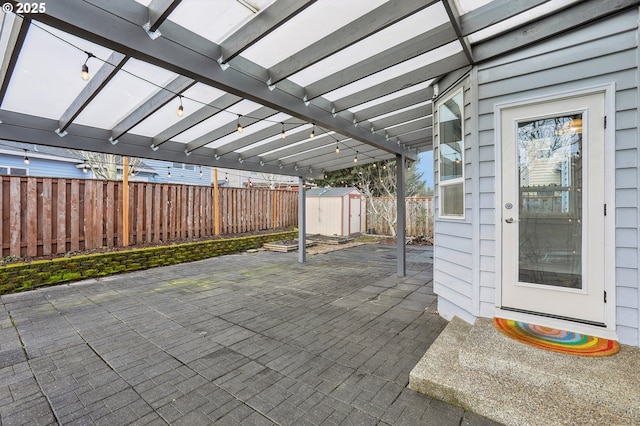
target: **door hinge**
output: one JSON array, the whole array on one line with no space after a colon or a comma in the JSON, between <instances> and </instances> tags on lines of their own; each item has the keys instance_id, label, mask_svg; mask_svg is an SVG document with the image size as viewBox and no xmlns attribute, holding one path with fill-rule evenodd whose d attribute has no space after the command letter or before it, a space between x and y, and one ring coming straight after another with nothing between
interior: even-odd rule
<instances>
[{"instance_id":1,"label":"door hinge","mask_svg":"<svg viewBox=\"0 0 640 426\"><path fill-rule=\"evenodd\" d=\"M604 216L608 215L607 214L607 204L604 204Z\"/></svg>"},{"instance_id":2,"label":"door hinge","mask_svg":"<svg viewBox=\"0 0 640 426\"><path fill-rule=\"evenodd\" d=\"M604 303L607 303L607 293L608 292L604 291Z\"/></svg>"},{"instance_id":3,"label":"door hinge","mask_svg":"<svg viewBox=\"0 0 640 426\"><path fill-rule=\"evenodd\" d=\"M607 126L607 116L604 116L604 127L606 130Z\"/></svg>"}]
</instances>

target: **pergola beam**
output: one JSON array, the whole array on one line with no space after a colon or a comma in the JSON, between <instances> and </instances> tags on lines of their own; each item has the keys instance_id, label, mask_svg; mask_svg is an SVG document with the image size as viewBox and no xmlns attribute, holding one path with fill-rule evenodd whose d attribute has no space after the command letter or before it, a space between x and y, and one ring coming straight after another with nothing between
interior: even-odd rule
<instances>
[{"instance_id":1,"label":"pergola beam","mask_svg":"<svg viewBox=\"0 0 640 426\"><path fill-rule=\"evenodd\" d=\"M418 84L437 77L454 70L469 65L468 61L464 52L460 52L451 56L406 73L400 78L393 78L382 83L337 100L334 103L337 111L343 111L364 103L387 95L403 89L409 86Z\"/></svg>"},{"instance_id":2,"label":"pergola beam","mask_svg":"<svg viewBox=\"0 0 640 426\"><path fill-rule=\"evenodd\" d=\"M460 16L455 5L454 0L442 0L442 3L446 11L449 18L450 23L453 27L454 30L466 56L469 64L473 64L474 61L470 44L466 37L462 34L461 27Z\"/></svg>"},{"instance_id":3,"label":"pergola beam","mask_svg":"<svg viewBox=\"0 0 640 426\"><path fill-rule=\"evenodd\" d=\"M473 33L510 18L538 6L548 2L548 0L529 0L525 1L503 0L492 0L491 2L469 12L460 17L460 28L463 36L467 36Z\"/></svg>"},{"instance_id":4,"label":"pergola beam","mask_svg":"<svg viewBox=\"0 0 640 426\"><path fill-rule=\"evenodd\" d=\"M314 3L317 0L277 0L241 27L235 31L220 44L221 56L218 60L221 63L226 63L233 59L244 51L269 34Z\"/></svg>"},{"instance_id":5,"label":"pergola beam","mask_svg":"<svg viewBox=\"0 0 640 426\"><path fill-rule=\"evenodd\" d=\"M0 36L0 52L4 51L4 57L1 58L0 69L0 106L5 96L22 47L24 43L30 23L14 14L3 12L2 26Z\"/></svg>"},{"instance_id":6,"label":"pergola beam","mask_svg":"<svg viewBox=\"0 0 640 426\"><path fill-rule=\"evenodd\" d=\"M214 159L214 150L207 148L202 149L188 157L184 153L185 144L171 141L164 144L163 149L155 151L149 148L152 141L151 137L129 134L124 134L117 145L106 142L110 134L109 130L75 124L70 125L67 137L61 138L53 131L57 128L58 120L50 119L23 114L5 110L0 110L0 139L19 142L71 149L76 149L173 162L186 163L205 166L251 171L309 178L318 178L322 176L320 171L311 174L306 170L296 171L293 166L286 165L281 168L267 164L261 165L259 161L255 160L239 162L239 157Z\"/></svg>"},{"instance_id":7,"label":"pergola beam","mask_svg":"<svg viewBox=\"0 0 640 426\"><path fill-rule=\"evenodd\" d=\"M362 40L427 7L437 1L431 0L391 0L357 19L346 26L342 27L282 61L269 69L270 84L275 84L299 71L312 65L333 54Z\"/></svg>"},{"instance_id":8,"label":"pergola beam","mask_svg":"<svg viewBox=\"0 0 640 426\"><path fill-rule=\"evenodd\" d=\"M402 43L338 71L305 87L305 92L308 100L316 98L338 88L345 86L375 73L421 55L456 40L456 34L450 24L446 23Z\"/></svg>"},{"instance_id":9,"label":"pergola beam","mask_svg":"<svg viewBox=\"0 0 640 426\"><path fill-rule=\"evenodd\" d=\"M52 2L48 4L46 12L37 16L40 21L66 32L190 78L194 80L250 100L309 122L314 122L325 129L329 129L393 153L403 152L398 147L388 143L385 139L353 126L351 122L313 104L305 105L299 98L280 90L270 90L265 83L232 68L223 69L212 65L212 55L219 51L219 46L207 41L170 21L166 21L163 27L163 37L152 40L140 28L141 24L135 20L141 15L139 8L147 9L132 0L116 7L111 2L100 2L100 7L81 0L70 0L66 2ZM408 151L403 154L413 159L417 158L414 153ZM189 33L193 35L195 45L190 45ZM129 10L126 16L118 16L124 10ZM174 42L168 35L174 36L180 43Z\"/></svg>"},{"instance_id":10,"label":"pergola beam","mask_svg":"<svg viewBox=\"0 0 640 426\"><path fill-rule=\"evenodd\" d=\"M535 21L474 46L474 58L476 62L482 62L508 53L545 39L571 30L607 16L638 5L637 0L618 0L616 1L591 1L581 2L539 20Z\"/></svg>"},{"instance_id":11,"label":"pergola beam","mask_svg":"<svg viewBox=\"0 0 640 426\"><path fill-rule=\"evenodd\" d=\"M195 81L189 78L182 76L178 76L144 103L119 122L111 131L111 136L110 140L114 143L123 135L145 119L161 108L185 90L194 85Z\"/></svg>"},{"instance_id":12,"label":"pergola beam","mask_svg":"<svg viewBox=\"0 0 640 426\"><path fill-rule=\"evenodd\" d=\"M160 26L169 16L173 11L181 2L181 0L152 0L148 7L148 14L149 18L147 30L151 33L156 32Z\"/></svg>"},{"instance_id":13,"label":"pergola beam","mask_svg":"<svg viewBox=\"0 0 640 426\"><path fill-rule=\"evenodd\" d=\"M59 127L57 131L62 136L66 130L71 124L90 103L106 86L109 82L125 64L129 57L117 52L113 52L110 56L87 83L78 96L74 99L72 103L62 115L59 121Z\"/></svg>"},{"instance_id":14,"label":"pergola beam","mask_svg":"<svg viewBox=\"0 0 640 426\"><path fill-rule=\"evenodd\" d=\"M192 113L187 115L170 127L164 130L153 138L153 148L159 147L165 142L191 128L213 116L221 111L226 109L242 100L242 98L231 94L225 93L224 95L204 106Z\"/></svg>"}]
</instances>

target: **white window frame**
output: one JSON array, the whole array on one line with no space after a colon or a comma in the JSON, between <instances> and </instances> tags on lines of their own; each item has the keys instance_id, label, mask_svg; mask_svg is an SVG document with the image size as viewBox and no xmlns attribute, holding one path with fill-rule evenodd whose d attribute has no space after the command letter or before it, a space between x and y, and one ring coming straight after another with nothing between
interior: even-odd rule
<instances>
[{"instance_id":1,"label":"white window frame","mask_svg":"<svg viewBox=\"0 0 640 426\"><path fill-rule=\"evenodd\" d=\"M4 166L0 166L0 167L5 168L7 169L8 173L6 176L29 176L29 168L27 167ZM19 174L19 175L14 174L11 172L15 169L20 170L24 170L25 172L25 174L23 175Z\"/></svg>"},{"instance_id":2,"label":"white window frame","mask_svg":"<svg viewBox=\"0 0 640 426\"><path fill-rule=\"evenodd\" d=\"M455 220L465 220L466 211L465 194L465 152L466 146L465 142L464 113L464 88L461 87L446 97L438 101L436 105L436 110L438 114L438 134L437 140L438 154L437 158L438 166L438 215L440 219ZM462 177L446 180L442 180L442 169L440 138L440 109L442 105L457 95L461 95L461 141L462 145L460 162L461 160L462 168ZM462 215L450 215L444 214L443 207L443 202L442 189L450 186L457 185L462 183Z\"/></svg>"}]
</instances>

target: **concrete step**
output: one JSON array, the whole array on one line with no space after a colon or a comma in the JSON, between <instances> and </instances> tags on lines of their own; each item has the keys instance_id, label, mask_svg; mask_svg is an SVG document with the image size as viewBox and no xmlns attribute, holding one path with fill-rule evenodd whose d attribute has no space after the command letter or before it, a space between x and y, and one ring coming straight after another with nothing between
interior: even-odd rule
<instances>
[{"instance_id":1,"label":"concrete step","mask_svg":"<svg viewBox=\"0 0 640 426\"><path fill-rule=\"evenodd\" d=\"M640 424L640 371L636 368L640 361L640 349L622 345L620 353L610 357L579 357L550 352L528 346L504 336L493 327L491 320L480 319L472 326L455 317L437 339L410 374L409 388L433 397L462 407L508 425L605 424L611 425Z\"/></svg>"}]
</instances>

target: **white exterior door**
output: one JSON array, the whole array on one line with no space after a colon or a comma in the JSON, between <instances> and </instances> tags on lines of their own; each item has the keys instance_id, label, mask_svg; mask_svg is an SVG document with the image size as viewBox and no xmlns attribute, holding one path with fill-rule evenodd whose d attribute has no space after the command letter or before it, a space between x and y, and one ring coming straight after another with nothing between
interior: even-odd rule
<instances>
[{"instance_id":1,"label":"white exterior door","mask_svg":"<svg viewBox=\"0 0 640 426\"><path fill-rule=\"evenodd\" d=\"M359 196L354 195L350 195L349 201L350 205L349 209L350 219L350 223L349 234L361 233L361 200Z\"/></svg>"},{"instance_id":2,"label":"white exterior door","mask_svg":"<svg viewBox=\"0 0 640 426\"><path fill-rule=\"evenodd\" d=\"M604 92L501 110L502 201L501 212L502 242L502 280L501 309L540 315L602 326L605 322L605 210L604 177L605 151Z\"/></svg>"}]
</instances>

